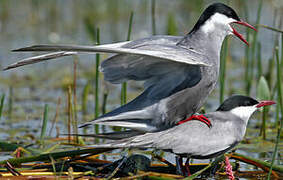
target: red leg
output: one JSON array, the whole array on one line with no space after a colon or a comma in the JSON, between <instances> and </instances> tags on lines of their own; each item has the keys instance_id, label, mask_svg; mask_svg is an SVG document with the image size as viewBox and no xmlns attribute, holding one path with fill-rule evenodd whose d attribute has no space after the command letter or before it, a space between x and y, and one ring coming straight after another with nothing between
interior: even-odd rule
<instances>
[{"instance_id":1,"label":"red leg","mask_svg":"<svg viewBox=\"0 0 283 180\"><path fill-rule=\"evenodd\" d=\"M192 120L198 120L204 123L209 127L211 127L211 123L209 119L203 115L193 115L188 118L184 120L180 121L177 123L178 125L186 122Z\"/></svg>"},{"instance_id":2,"label":"red leg","mask_svg":"<svg viewBox=\"0 0 283 180\"><path fill-rule=\"evenodd\" d=\"M189 163L190 158L187 158L185 165L185 166L187 173L188 176L192 176L191 175L189 167L190 164Z\"/></svg>"}]
</instances>

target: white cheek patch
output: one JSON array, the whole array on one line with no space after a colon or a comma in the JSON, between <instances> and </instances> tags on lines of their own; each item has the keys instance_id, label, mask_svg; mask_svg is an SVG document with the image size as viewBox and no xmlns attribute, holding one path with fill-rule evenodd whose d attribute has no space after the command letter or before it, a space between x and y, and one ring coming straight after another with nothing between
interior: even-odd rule
<instances>
[{"instance_id":1,"label":"white cheek patch","mask_svg":"<svg viewBox=\"0 0 283 180\"><path fill-rule=\"evenodd\" d=\"M232 30L229 24L230 23L235 21L235 20L224 15L219 13L216 13L208 19L201 28L203 32L207 33L215 31L216 26L218 26L222 28L221 31L223 31L223 27L224 29L225 27L224 31L225 30L229 32L232 32Z\"/></svg>"},{"instance_id":2,"label":"white cheek patch","mask_svg":"<svg viewBox=\"0 0 283 180\"><path fill-rule=\"evenodd\" d=\"M252 114L257 110L256 106L242 106L235 108L231 110L231 114L232 113L237 116L241 118L242 119L247 122Z\"/></svg>"}]
</instances>

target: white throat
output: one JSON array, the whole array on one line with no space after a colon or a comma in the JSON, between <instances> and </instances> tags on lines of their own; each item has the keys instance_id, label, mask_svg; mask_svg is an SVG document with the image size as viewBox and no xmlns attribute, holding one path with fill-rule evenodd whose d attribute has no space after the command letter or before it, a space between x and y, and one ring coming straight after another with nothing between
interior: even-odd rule
<instances>
[{"instance_id":1,"label":"white throat","mask_svg":"<svg viewBox=\"0 0 283 180\"><path fill-rule=\"evenodd\" d=\"M219 13L216 13L210 17L202 26L201 29L204 33L208 34L214 32L221 32L226 35L231 34L232 34L232 29L229 24L235 21L233 18L228 18L228 17L224 15Z\"/></svg>"},{"instance_id":2,"label":"white throat","mask_svg":"<svg viewBox=\"0 0 283 180\"><path fill-rule=\"evenodd\" d=\"M231 110L231 114L232 113L237 116L243 120L247 123L252 114L257 110L256 105L252 106L243 106L237 107Z\"/></svg>"}]
</instances>

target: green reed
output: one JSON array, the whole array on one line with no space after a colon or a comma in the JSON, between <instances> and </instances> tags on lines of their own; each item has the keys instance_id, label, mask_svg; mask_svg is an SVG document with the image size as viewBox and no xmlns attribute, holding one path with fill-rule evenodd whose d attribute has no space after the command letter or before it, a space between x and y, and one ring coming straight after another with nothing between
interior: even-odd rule
<instances>
[{"instance_id":1,"label":"green reed","mask_svg":"<svg viewBox=\"0 0 283 180\"><path fill-rule=\"evenodd\" d=\"M155 0L151 0L151 15L152 29L152 35L156 35L156 23L155 18L156 12L155 14L156 6L156 1Z\"/></svg>"},{"instance_id":2,"label":"green reed","mask_svg":"<svg viewBox=\"0 0 283 180\"><path fill-rule=\"evenodd\" d=\"M224 40L221 52L220 63L220 91L219 100L220 104L224 101L225 85L226 69L226 63L228 55L228 40L226 37L225 40Z\"/></svg>"},{"instance_id":3,"label":"green reed","mask_svg":"<svg viewBox=\"0 0 283 180\"><path fill-rule=\"evenodd\" d=\"M257 40L258 32L254 31L252 35L253 37L253 39L251 49L251 55L250 53L251 59L250 57L249 62L250 64L248 70L247 68L248 75L248 79L246 87L247 87L247 94L250 95L251 87L252 87L252 83L254 79L254 75L256 56L256 50ZM258 25L260 23L263 0L260 0L258 7L257 13L256 24Z\"/></svg>"},{"instance_id":4,"label":"green reed","mask_svg":"<svg viewBox=\"0 0 283 180\"><path fill-rule=\"evenodd\" d=\"M257 98L263 100L267 100L271 98L270 91L268 84L266 80L263 76L261 76L258 83L257 90ZM263 107L262 119L262 123L260 133L261 136L262 134L264 141L266 138L266 120L269 107Z\"/></svg>"},{"instance_id":5,"label":"green reed","mask_svg":"<svg viewBox=\"0 0 283 180\"><path fill-rule=\"evenodd\" d=\"M100 54L98 53L96 53L96 63L95 74L96 72L95 77L95 118L99 117L99 73L100 75L99 70L100 58ZM99 28L97 28L96 33L96 41L97 39L96 45L100 45L100 32ZM98 127L96 124L95 129L95 131L98 132Z\"/></svg>"},{"instance_id":6,"label":"green reed","mask_svg":"<svg viewBox=\"0 0 283 180\"><path fill-rule=\"evenodd\" d=\"M99 116L99 89L100 91L99 83L100 71L99 73L100 58L100 54L98 53L96 53L96 59L95 76L95 93L94 91L95 95L95 118L98 118ZM100 30L98 27L96 30L96 45L100 45ZM98 134L99 132L99 125L97 124L95 124L94 129L95 133ZM98 139L95 139L95 142L98 142Z\"/></svg>"},{"instance_id":7,"label":"green reed","mask_svg":"<svg viewBox=\"0 0 283 180\"><path fill-rule=\"evenodd\" d=\"M5 95L4 93L1 97L0 104L0 121L1 119L4 106Z\"/></svg>"},{"instance_id":8,"label":"green reed","mask_svg":"<svg viewBox=\"0 0 283 180\"><path fill-rule=\"evenodd\" d=\"M271 175L272 170L275 160L278 149L278 145L280 141L280 137L283 125L283 116L282 118L283 112L283 103L282 96L283 98L282 91L282 83L281 76L282 78L281 68L283 61L283 52L282 50L281 53L281 62L280 64L279 55L279 48L277 47L275 51L276 56L276 60L277 64L276 63L277 75L277 85L279 104L281 112L281 120L279 121L279 116L277 116L277 122L281 122L280 123L280 125L278 128L277 134L275 147L272 156L271 166L270 168L267 179L269 180ZM283 32L281 35L281 47L283 51L283 34Z\"/></svg>"},{"instance_id":9,"label":"green reed","mask_svg":"<svg viewBox=\"0 0 283 180\"><path fill-rule=\"evenodd\" d=\"M14 97L14 93L13 88L11 85L9 88L9 92L8 107L8 117L11 121L12 117L13 105L14 98L12 97Z\"/></svg>"},{"instance_id":10,"label":"green reed","mask_svg":"<svg viewBox=\"0 0 283 180\"><path fill-rule=\"evenodd\" d=\"M178 31L177 24L176 25L175 15L173 13L169 13L169 14L167 18L167 34L170 35L177 35Z\"/></svg>"},{"instance_id":11,"label":"green reed","mask_svg":"<svg viewBox=\"0 0 283 180\"><path fill-rule=\"evenodd\" d=\"M46 132L47 127L48 115L48 111L49 109L48 104L45 104L44 109L42 124L41 130L40 139L41 144L44 144L44 139Z\"/></svg>"},{"instance_id":12,"label":"green reed","mask_svg":"<svg viewBox=\"0 0 283 180\"><path fill-rule=\"evenodd\" d=\"M257 75L258 79L261 77L262 73L262 65L261 60L262 62L261 53L261 44L259 41L257 44L257 65L258 69L257 67L258 74Z\"/></svg>"},{"instance_id":13,"label":"green reed","mask_svg":"<svg viewBox=\"0 0 283 180\"><path fill-rule=\"evenodd\" d=\"M121 105L123 105L127 103L127 82L123 82L122 84L121 91ZM129 41L131 36L132 29L133 17L134 14L133 11L131 11L130 16L128 30L127 37L127 41Z\"/></svg>"}]
</instances>

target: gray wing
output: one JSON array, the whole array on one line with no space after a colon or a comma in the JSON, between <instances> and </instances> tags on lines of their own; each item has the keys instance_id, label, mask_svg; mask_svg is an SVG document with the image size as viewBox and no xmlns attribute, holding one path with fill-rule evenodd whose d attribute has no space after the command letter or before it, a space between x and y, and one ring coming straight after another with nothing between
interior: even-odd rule
<instances>
[{"instance_id":1,"label":"gray wing","mask_svg":"<svg viewBox=\"0 0 283 180\"><path fill-rule=\"evenodd\" d=\"M207 58L202 54L176 45L176 40L180 40L180 37L175 38L164 36L158 36L151 38L147 38L140 40L129 42L125 42L95 46L88 46L66 45L37 45L29 47L21 48L13 51L52 51L75 52L85 52L94 53L98 52L122 54L127 54L143 56L151 57L166 60L182 63L194 65L207 66L211 66L206 60ZM27 60L21 62L25 65L35 63L34 59L32 60ZM137 46L147 44L147 46L151 46L151 48L137 48ZM11 69L16 66L9 66L4 69ZM42 59L36 62L44 61L50 59ZM166 44L163 47L162 44Z\"/></svg>"},{"instance_id":2,"label":"gray wing","mask_svg":"<svg viewBox=\"0 0 283 180\"><path fill-rule=\"evenodd\" d=\"M235 126L235 122L229 120L229 118L234 118L230 115L226 115L220 121L217 114L212 113L208 116L212 123L212 127L210 128L205 124L199 121L190 121L163 131L148 133L130 138L126 140L116 141L118 146L130 147L149 148L154 148L171 151L176 154L184 155L188 155L194 158L200 158L198 159L215 157L216 156L227 151L232 148L242 139L238 137L237 129L236 131ZM112 144L114 146L116 145Z\"/></svg>"},{"instance_id":3,"label":"gray wing","mask_svg":"<svg viewBox=\"0 0 283 180\"><path fill-rule=\"evenodd\" d=\"M168 61L160 60L162 59L148 58L143 56L129 55L118 55L104 61L101 65L101 70L104 74L104 79L112 83L120 83L128 80L145 81L145 88L148 89L147 93L147 97L151 99L161 99L169 96L183 89L191 87L197 84L201 79L201 72L199 66L195 66Z\"/></svg>"}]
</instances>

